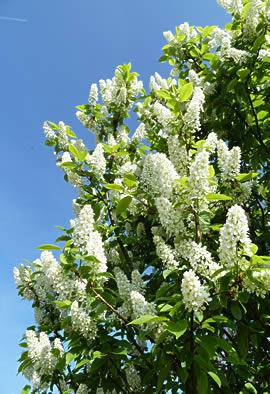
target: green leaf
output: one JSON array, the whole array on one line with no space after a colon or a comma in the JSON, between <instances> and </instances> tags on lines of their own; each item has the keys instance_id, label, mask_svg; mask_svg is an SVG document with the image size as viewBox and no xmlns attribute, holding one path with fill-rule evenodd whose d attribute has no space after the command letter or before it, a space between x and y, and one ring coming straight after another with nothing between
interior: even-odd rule
<instances>
[{"instance_id":1,"label":"green leaf","mask_svg":"<svg viewBox=\"0 0 270 394\"><path fill-rule=\"evenodd\" d=\"M39 246L35 249L42 250L60 250L62 249L58 246L51 244L46 244Z\"/></svg>"},{"instance_id":2,"label":"green leaf","mask_svg":"<svg viewBox=\"0 0 270 394\"><path fill-rule=\"evenodd\" d=\"M237 71L237 75L239 76L242 81L245 80L248 76L250 72L251 71L247 68L242 68L244 69L241 69Z\"/></svg>"},{"instance_id":3,"label":"green leaf","mask_svg":"<svg viewBox=\"0 0 270 394\"><path fill-rule=\"evenodd\" d=\"M188 101L191 96L193 92L193 83L191 82L181 87L180 95L179 96L180 102L183 102Z\"/></svg>"},{"instance_id":4,"label":"green leaf","mask_svg":"<svg viewBox=\"0 0 270 394\"><path fill-rule=\"evenodd\" d=\"M232 198L226 195L222 194L219 194L211 193L206 196L206 197L208 201L221 201L232 200Z\"/></svg>"},{"instance_id":5,"label":"green leaf","mask_svg":"<svg viewBox=\"0 0 270 394\"><path fill-rule=\"evenodd\" d=\"M245 384L245 388L254 394L257 394L257 391L255 387L249 382ZM267 392L264 393L267 394Z\"/></svg>"},{"instance_id":6,"label":"green leaf","mask_svg":"<svg viewBox=\"0 0 270 394\"><path fill-rule=\"evenodd\" d=\"M125 175L124 179L124 183L129 187L127 188L134 188L137 184L136 177L132 174L129 174Z\"/></svg>"},{"instance_id":7,"label":"green leaf","mask_svg":"<svg viewBox=\"0 0 270 394\"><path fill-rule=\"evenodd\" d=\"M169 319L165 317L152 315L144 315L134 320L129 323L129 325L133 324L134 325L141 325L147 323L152 323L157 322L168 321Z\"/></svg>"},{"instance_id":8,"label":"green leaf","mask_svg":"<svg viewBox=\"0 0 270 394\"><path fill-rule=\"evenodd\" d=\"M169 322L166 324L164 328L171 333L175 335L176 339L177 339L183 335L187 329L187 324L186 320L183 319L175 323L173 322Z\"/></svg>"},{"instance_id":9,"label":"green leaf","mask_svg":"<svg viewBox=\"0 0 270 394\"><path fill-rule=\"evenodd\" d=\"M207 394L208 392L208 380L206 372L200 371L200 373L198 377L197 378L197 389L199 394Z\"/></svg>"},{"instance_id":10,"label":"green leaf","mask_svg":"<svg viewBox=\"0 0 270 394\"><path fill-rule=\"evenodd\" d=\"M68 354L67 352L65 356L66 364L67 365L69 365L76 357L76 355L70 352L68 352Z\"/></svg>"},{"instance_id":11,"label":"green leaf","mask_svg":"<svg viewBox=\"0 0 270 394\"><path fill-rule=\"evenodd\" d=\"M116 214L119 215L124 211L127 209L130 204L132 200L132 197L131 196L127 196L122 199L121 199L116 208Z\"/></svg>"},{"instance_id":12,"label":"green leaf","mask_svg":"<svg viewBox=\"0 0 270 394\"><path fill-rule=\"evenodd\" d=\"M220 389L221 385L221 381L217 374L213 373L215 372L209 371L208 372L209 376L214 380L219 387Z\"/></svg>"},{"instance_id":13,"label":"green leaf","mask_svg":"<svg viewBox=\"0 0 270 394\"><path fill-rule=\"evenodd\" d=\"M54 301L54 303L58 308L63 309L67 309L71 306L72 302L69 300L59 301L55 300L57 301Z\"/></svg>"},{"instance_id":14,"label":"green leaf","mask_svg":"<svg viewBox=\"0 0 270 394\"><path fill-rule=\"evenodd\" d=\"M238 303L237 302L233 302L231 306L231 312L233 316L236 320L241 320L242 316L242 312L240 307Z\"/></svg>"},{"instance_id":15,"label":"green leaf","mask_svg":"<svg viewBox=\"0 0 270 394\"><path fill-rule=\"evenodd\" d=\"M25 385L21 391L21 394L29 394L31 389L31 386L27 385Z\"/></svg>"},{"instance_id":16,"label":"green leaf","mask_svg":"<svg viewBox=\"0 0 270 394\"><path fill-rule=\"evenodd\" d=\"M76 147L71 143L69 145L69 151L73 156L78 157L78 153L79 153Z\"/></svg>"},{"instance_id":17,"label":"green leaf","mask_svg":"<svg viewBox=\"0 0 270 394\"><path fill-rule=\"evenodd\" d=\"M255 178L260 174L258 173L242 173L238 175L234 178L238 181L241 182L245 182L251 180Z\"/></svg>"},{"instance_id":18,"label":"green leaf","mask_svg":"<svg viewBox=\"0 0 270 394\"><path fill-rule=\"evenodd\" d=\"M114 184L105 184L105 188L111 190L119 191L123 191L123 187L122 185Z\"/></svg>"},{"instance_id":19,"label":"green leaf","mask_svg":"<svg viewBox=\"0 0 270 394\"><path fill-rule=\"evenodd\" d=\"M76 370L79 369L83 366L89 363L90 361L90 359L84 359L82 360L78 363L77 363L75 368Z\"/></svg>"},{"instance_id":20,"label":"green leaf","mask_svg":"<svg viewBox=\"0 0 270 394\"><path fill-rule=\"evenodd\" d=\"M256 244L252 243L250 248L254 256L256 254L258 250L258 246Z\"/></svg>"}]
</instances>

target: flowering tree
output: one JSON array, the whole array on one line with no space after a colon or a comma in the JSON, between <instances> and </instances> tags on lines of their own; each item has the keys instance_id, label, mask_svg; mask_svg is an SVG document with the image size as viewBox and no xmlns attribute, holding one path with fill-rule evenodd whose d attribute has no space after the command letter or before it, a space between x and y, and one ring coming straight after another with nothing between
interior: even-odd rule
<instances>
[{"instance_id":1,"label":"flowering tree","mask_svg":"<svg viewBox=\"0 0 270 394\"><path fill-rule=\"evenodd\" d=\"M169 31L163 34L167 41L160 60L172 66L171 77L164 80L157 72L151 79L148 93L129 64L117 67L113 78L91 86L88 103L78 107L77 117L96 137L96 148L90 151L66 124L45 122L44 129L47 145L54 147L58 167L64 171L64 176L79 192L73 203L75 217L57 240L61 246L47 244L41 246L41 257L28 266L22 265L13 271L20 296L31 301L35 311L36 325L28 328L21 343L24 350L21 356L19 369L32 383L24 387L23 393L50 393L55 389L60 393L241 393L269 393L269 320L270 260L269 184L270 122L269 112L270 84L270 2L260 0L219 0L232 15L232 22L223 30L215 26L191 27L186 23L176 27L175 35ZM135 112L139 123L134 133L129 127L127 120Z\"/></svg>"}]
</instances>

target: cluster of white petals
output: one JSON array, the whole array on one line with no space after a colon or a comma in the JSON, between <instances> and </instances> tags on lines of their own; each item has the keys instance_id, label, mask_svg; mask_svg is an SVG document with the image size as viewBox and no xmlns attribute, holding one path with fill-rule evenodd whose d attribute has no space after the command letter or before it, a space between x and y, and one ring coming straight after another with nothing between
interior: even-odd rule
<instances>
[{"instance_id":1,"label":"cluster of white petals","mask_svg":"<svg viewBox=\"0 0 270 394\"><path fill-rule=\"evenodd\" d=\"M179 178L179 176L170 160L166 156L164 153L154 153L156 154L146 155L143 160L143 166L142 171L140 176L140 180L141 184L147 192L153 196L160 196L169 197L172 193L175 180Z\"/></svg>"},{"instance_id":2,"label":"cluster of white petals","mask_svg":"<svg viewBox=\"0 0 270 394\"><path fill-rule=\"evenodd\" d=\"M173 116L169 108L168 108L157 101L156 101L153 106L154 113L156 116L158 121L164 128L168 127L169 123L173 120Z\"/></svg>"},{"instance_id":3,"label":"cluster of white petals","mask_svg":"<svg viewBox=\"0 0 270 394\"><path fill-rule=\"evenodd\" d=\"M86 161L88 165L89 164L91 172L92 170L96 176L101 177L103 176L106 170L106 160L104 156L104 151L103 146L100 142L96 147L91 155L89 153L86 157Z\"/></svg>"},{"instance_id":4,"label":"cluster of white petals","mask_svg":"<svg viewBox=\"0 0 270 394\"><path fill-rule=\"evenodd\" d=\"M225 8L228 12L233 14L236 15L241 15L243 8L243 4L242 0L218 0L218 3Z\"/></svg>"},{"instance_id":5,"label":"cluster of white petals","mask_svg":"<svg viewBox=\"0 0 270 394\"><path fill-rule=\"evenodd\" d=\"M205 100L205 96L202 89L198 86L194 88L194 89L192 98L188 104L187 107L186 111L183 118L184 122L184 128L189 131L193 133L201 129L200 118L201 113L203 110L203 105Z\"/></svg>"},{"instance_id":6,"label":"cluster of white petals","mask_svg":"<svg viewBox=\"0 0 270 394\"><path fill-rule=\"evenodd\" d=\"M207 250L206 246L202 246L202 245L191 240L184 240L176 245L177 254L181 257L188 261L192 269L197 273L207 278L211 278L211 277L217 270L221 268L213 259L211 253Z\"/></svg>"},{"instance_id":7,"label":"cluster of white petals","mask_svg":"<svg viewBox=\"0 0 270 394\"><path fill-rule=\"evenodd\" d=\"M93 83L90 88L89 97L89 99L88 100L90 105L95 105L98 100L98 87L96 83Z\"/></svg>"},{"instance_id":8,"label":"cluster of white petals","mask_svg":"<svg viewBox=\"0 0 270 394\"><path fill-rule=\"evenodd\" d=\"M197 312L201 311L205 309L205 305L211 300L207 287L203 285L200 281L198 277L192 269L191 269L183 273L183 278L181 284L181 288L183 299L184 304L186 309L190 312Z\"/></svg>"},{"instance_id":9,"label":"cluster of white petals","mask_svg":"<svg viewBox=\"0 0 270 394\"><path fill-rule=\"evenodd\" d=\"M229 180L234 178L240 173L241 151L239 147L233 147L230 151L228 148L226 144L226 143L221 140L220 139L217 143L218 162L218 166L221 172L221 177L222 175L223 180Z\"/></svg>"},{"instance_id":10,"label":"cluster of white petals","mask_svg":"<svg viewBox=\"0 0 270 394\"><path fill-rule=\"evenodd\" d=\"M176 258L176 255L174 250L168 245L167 245L161 237L157 235L154 235L153 240L156 246L156 251L157 255L162 261L166 269L174 269L178 267L179 263Z\"/></svg>"},{"instance_id":11,"label":"cluster of white petals","mask_svg":"<svg viewBox=\"0 0 270 394\"><path fill-rule=\"evenodd\" d=\"M132 290L130 294L130 298L132 307L133 318L138 318L143 315L149 314L150 315L155 315L156 311L154 306L152 303L148 303L145 298L139 291L133 290Z\"/></svg>"},{"instance_id":12,"label":"cluster of white petals","mask_svg":"<svg viewBox=\"0 0 270 394\"><path fill-rule=\"evenodd\" d=\"M90 204L86 204L80 211L78 215L75 219L73 223L74 224L73 239L74 245L79 248L82 253L85 253L90 256L94 256L99 262L95 268L97 272L105 272L107 269L107 262L104 250L102 239L98 231L94 230L94 213L92 208Z\"/></svg>"},{"instance_id":13,"label":"cluster of white petals","mask_svg":"<svg viewBox=\"0 0 270 394\"><path fill-rule=\"evenodd\" d=\"M209 183L209 154L206 150L202 150L197 153L195 157L190 166L189 184L191 189L190 195L192 199L199 199L204 198L207 194L211 192L211 187Z\"/></svg>"},{"instance_id":14,"label":"cluster of white petals","mask_svg":"<svg viewBox=\"0 0 270 394\"><path fill-rule=\"evenodd\" d=\"M182 176L186 175L187 169L188 168L190 163L190 159L189 154L185 146L181 144L177 136L178 135L169 135L167 139L168 151L170 160L173 164L176 170L180 176Z\"/></svg>"},{"instance_id":15,"label":"cluster of white petals","mask_svg":"<svg viewBox=\"0 0 270 394\"><path fill-rule=\"evenodd\" d=\"M251 242L249 236L249 230L247 217L243 208L237 205L233 205L228 211L225 225L221 228L219 241L220 243L219 250L219 254L220 260L223 265L227 267L231 267L239 263L241 259L242 255L252 256L251 246Z\"/></svg>"},{"instance_id":16,"label":"cluster of white petals","mask_svg":"<svg viewBox=\"0 0 270 394\"><path fill-rule=\"evenodd\" d=\"M77 301L74 301L71 306L71 321L73 329L90 341L94 339L97 333L97 328L96 323L89 315L89 311L86 309L80 306L79 305Z\"/></svg>"},{"instance_id":17,"label":"cluster of white petals","mask_svg":"<svg viewBox=\"0 0 270 394\"><path fill-rule=\"evenodd\" d=\"M41 386L41 380L43 376L50 376L54 372L57 363L61 357L64 353L64 350L60 340L56 337L52 343L48 336L44 331L39 334L32 330L27 330L25 335L29 358L32 364L26 372L26 377L31 380L33 384L33 388L39 389ZM59 352L55 352L56 349Z\"/></svg>"}]
</instances>

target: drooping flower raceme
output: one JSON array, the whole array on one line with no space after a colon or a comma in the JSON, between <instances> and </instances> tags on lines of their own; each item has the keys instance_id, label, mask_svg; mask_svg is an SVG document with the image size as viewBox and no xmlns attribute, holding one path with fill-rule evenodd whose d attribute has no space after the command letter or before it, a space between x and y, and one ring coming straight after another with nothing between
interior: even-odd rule
<instances>
[{"instance_id":1,"label":"drooping flower raceme","mask_svg":"<svg viewBox=\"0 0 270 394\"><path fill-rule=\"evenodd\" d=\"M204 310L206 305L211 299L208 289L201 283L198 277L191 268L189 271L184 272L183 278L182 280L181 287L183 299L186 309L190 312L195 311L193 312L198 312Z\"/></svg>"},{"instance_id":2,"label":"drooping flower raceme","mask_svg":"<svg viewBox=\"0 0 270 394\"><path fill-rule=\"evenodd\" d=\"M78 302L74 301L71 306L71 317L72 327L87 339L89 340L93 340L97 334L97 330L96 323L89 315L89 311L79 306Z\"/></svg>"},{"instance_id":3,"label":"drooping flower raceme","mask_svg":"<svg viewBox=\"0 0 270 394\"><path fill-rule=\"evenodd\" d=\"M157 154L148 155L144 157L142 171L140 177L141 184L150 195L154 196L160 196L169 197L172 193L175 180L179 178L179 176L170 160L162 153L155 153Z\"/></svg>"},{"instance_id":4,"label":"drooping flower raceme","mask_svg":"<svg viewBox=\"0 0 270 394\"><path fill-rule=\"evenodd\" d=\"M92 207L88 204L83 207L74 221L74 225L73 240L75 246L79 248L81 252L90 256L94 256L98 261L97 267L96 268L97 272L105 272L107 269L107 262L104 250L103 245L102 239L100 235L94 228L94 213Z\"/></svg>"},{"instance_id":5,"label":"drooping flower raceme","mask_svg":"<svg viewBox=\"0 0 270 394\"><path fill-rule=\"evenodd\" d=\"M228 210L226 224L220 229L220 236L219 240L220 244L219 249L219 254L220 260L223 265L227 267L231 267L241 262L242 256L252 256L251 246L251 242L248 233L249 233L248 222L244 209L237 205L234 205Z\"/></svg>"},{"instance_id":6,"label":"drooping flower raceme","mask_svg":"<svg viewBox=\"0 0 270 394\"><path fill-rule=\"evenodd\" d=\"M192 98L188 105L185 113L183 118L184 122L184 129L192 133L193 133L201 129L200 118L201 113L203 110L203 106L205 98L204 94L201 88L199 87L195 87L194 90Z\"/></svg>"}]
</instances>

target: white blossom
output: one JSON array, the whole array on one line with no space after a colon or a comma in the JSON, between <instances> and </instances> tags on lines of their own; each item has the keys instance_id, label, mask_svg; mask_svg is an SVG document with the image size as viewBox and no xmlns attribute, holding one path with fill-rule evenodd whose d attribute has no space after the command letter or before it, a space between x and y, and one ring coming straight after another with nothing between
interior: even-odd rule
<instances>
[{"instance_id":1,"label":"white blossom","mask_svg":"<svg viewBox=\"0 0 270 394\"><path fill-rule=\"evenodd\" d=\"M166 107L157 101L156 100L153 107L155 115L156 115L159 122L162 126L166 128L173 119L173 116L169 108Z\"/></svg>"},{"instance_id":2,"label":"white blossom","mask_svg":"<svg viewBox=\"0 0 270 394\"><path fill-rule=\"evenodd\" d=\"M89 97L89 99L88 100L90 105L95 105L98 100L98 87L96 83L93 83L90 88Z\"/></svg>"},{"instance_id":3,"label":"white blossom","mask_svg":"<svg viewBox=\"0 0 270 394\"><path fill-rule=\"evenodd\" d=\"M78 302L74 301L71 306L71 317L72 327L87 339L89 340L93 340L96 336L97 332L97 328L96 323L89 315L89 312L85 309L79 306Z\"/></svg>"},{"instance_id":4,"label":"white blossom","mask_svg":"<svg viewBox=\"0 0 270 394\"><path fill-rule=\"evenodd\" d=\"M230 151L228 148L226 144L221 140L219 140L217 144L218 154L218 166L221 172L222 179L225 180L229 180L233 178L239 174L240 173L240 169L241 151L239 147L233 147Z\"/></svg>"},{"instance_id":5,"label":"white blossom","mask_svg":"<svg viewBox=\"0 0 270 394\"><path fill-rule=\"evenodd\" d=\"M181 144L177 136L175 135L169 135L167 139L167 143L170 161L172 162L179 175L179 177L186 175L187 169L190 163L190 159L189 154L185 146Z\"/></svg>"},{"instance_id":6,"label":"white blossom","mask_svg":"<svg viewBox=\"0 0 270 394\"><path fill-rule=\"evenodd\" d=\"M139 141L144 139L146 136L146 128L144 123L141 123L137 128L134 133L132 137L133 140L136 139Z\"/></svg>"},{"instance_id":7,"label":"white blossom","mask_svg":"<svg viewBox=\"0 0 270 394\"><path fill-rule=\"evenodd\" d=\"M219 4L223 7L229 12L234 14L235 15L241 15L243 9L243 5L242 0L217 0Z\"/></svg>"},{"instance_id":8,"label":"white blossom","mask_svg":"<svg viewBox=\"0 0 270 394\"><path fill-rule=\"evenodd\" d=\"M165 39L169 42L174 41L175 39L175 38L172 32L170 31L166 31L162 33L164 34L163 35Z\"/></svg>"},{"instance_id":9,"label":"white blossom","mask_svg":"<svg viewBox=\"0 0 270 394\"><path fill-rule=\"evenodd\" d=\"M194 89L192 98L190 102L188 103L186 111L183 118L184 122L185 128L186 129L193 133L196 131L200 130L201 126L200 121L200 115L203 110L203 106L205 99L205 97L203 91L200 87L195 87Z\"/></svg>"},{"instance_id":10,"label":"white blossom","mask_svg":"<svg viewBox=\"0 0 270 394\"><path fill-rule=\"evenodd\" d=\"M156 252L158 256L162 261L166 269L174 269L178 267L179 263L176 259L176 255L174 250L168 245L166 244L160 236L156 235L152 238L156 246Z\"/></svg>"},{"instance_id":11,"label":"white blossom","mask_svg":"<svg viewBox=\"0 0 270 394\"><path fill-rule=\"evenodd\" d=\"M244 255L250 256L252 255L251 248L251 242L248 233L249 233L248 222L245 212L240 206L234 205L228 210L226 222L220 231L219 245L219 255L221 263L227 267L231 267L241 262L242 253Z\"/></svg>"},{"instance_id":12,"label":"white blossom","mask_svg":"<svg viewBox=\"0 0 270 394\"><path fill-rule=\"evenodd\" d=\"M107 263L103 245L102 239L100 235L94 228L94 213L92 207L88 204L83 207L74 221L74 226L73 239L74 245L80 249L83 253L87 253L87 255L96 257L99 262L97 268L96 266L92 267L98 271L96 272L105 272L107 269Z\"/></svg>"},{"instance_id":13,"label":"white blossom","mask_svg":"<svg viewBox=\"0 0 270 394\"><path fill-rule=\"evenodd\" d=\"M130 294L131 303L132 307L133 315L134 318L138 318L143 315L149 314L150 315L154 315L155 313L155 309L153 305L153 304L147 302L143 295L139 292L135 290L132 290Z\"/></svg>"},{"instance_id":14,"label":"white blossom","mask_svg":"<svg viewBox=\"0 0 270 394\"><path fill-rule=\"evenodd\" d=\"M160 196L169 197L172 193L175 180L179 178L179 176L170 160L166 156L164 153L154 153L156 154L146 155L143 160L143 166L140 178L141 185L145 188L145 190L153 196Z\"/></svg>"},{"instance_id":15,"label":"white blossom","mask_svg":"<svg viewBox=\"0 0 270 394\"><path fill-rule=\"evenodd\" d=\"M208 278L211 278L215 271L221 268L213 259L210 252L207 250L206 246L202 246L201 243L197 243L190 240L186 240L176 245L176 249L179 255L180 256L185 259L189 262L191 267L195 272L200 274Z\"/></svg>"},{"instance_id":16,"label":"white blossom","mask_svg":"<svg viewBox=\"0 0 270 394\"><path fill-rule=\"evenodd\" d=\"M106 160L104 156L104 151L103 146L100 142L96 147L91 155L87 154L86 161L89 165L96 176L101 177L104 175L106 168Z\"/></svg>"},{"instance_id":17,"label":"white blossom","mask_svg":"<svg viewBox=\"0 0 270 394\"><path fill-rule=\"evenodd\" d=\"M200 281L198 277L191 268L189 271L184 272L183 279L182 278L181 288L183 299L186 309L190 312L197 312L201 311L205 309L205 304L209 303L211 299L207 287L203 285Z\"/></svg>"},{"instance_id":18,"label":"white blossom","mask_svg":"<svg viewBox=\"0 0 270 394\"><path fill-rule=\"evenodd\" d=\"M204 198L207 194L211 192L211 188L209 184L209 154L206 150L202 150L197 153L193 162L191 163L190 168L189 183L191 190L190 194L192 199L200 199Z\"/></svg>"}]
</instances>

